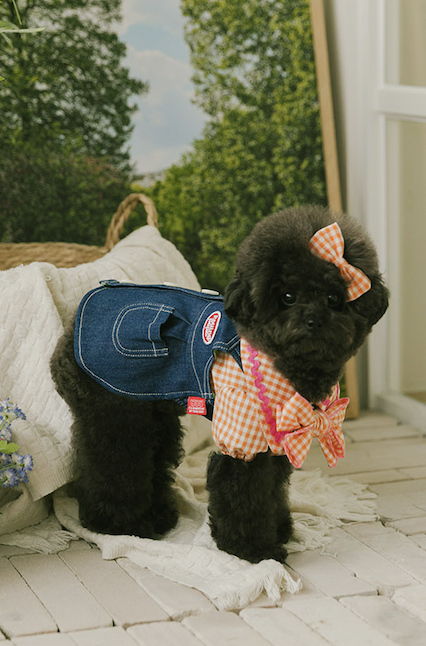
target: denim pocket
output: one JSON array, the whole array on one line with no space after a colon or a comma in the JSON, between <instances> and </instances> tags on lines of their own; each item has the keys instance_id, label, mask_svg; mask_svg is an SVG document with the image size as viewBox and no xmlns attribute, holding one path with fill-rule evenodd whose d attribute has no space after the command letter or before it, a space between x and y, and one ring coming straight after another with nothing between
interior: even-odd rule
<instances>
[{"instance_id":1,"label":"denim pocket","mask_svg":"<svg viewBox=\"0 0 426 646\"><path fill-rule=\"evenodd\" d=\"M114 346L119 353L131 357L159 357L168 355L168 348L161 336L161 327L173 313L175 308L166 305L143 302L129 305L121 310L114 324L112 333Z\"/></svg>"}]
</instances>

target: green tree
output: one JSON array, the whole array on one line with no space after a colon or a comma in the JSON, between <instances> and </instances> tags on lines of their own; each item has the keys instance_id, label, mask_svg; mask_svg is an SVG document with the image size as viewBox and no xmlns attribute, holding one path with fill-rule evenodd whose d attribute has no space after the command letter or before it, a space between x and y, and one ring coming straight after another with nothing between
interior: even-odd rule
<instances>
[{"instance_id":1,"label":"green tree","mask_svg":"<svg viewBox=\"0 0 426 646\"><path fill-rule=\"evenodd\" d=\"M130 192L128 173L112 166L106 160L77 154L70 150L38 149L29 145L21 144L13 148L13 154L0 156L0 242L65 241L98 245L104 244L108 225L120 201ZM144 221L140 219L139 225Z\"/></svg>"},{"instance_id":2,"label":"green tree","mask_svg":"<svg viewBox=\"0 0 426 646\"><path fill-rule=\"evenodd\" d=\"M309 0L180 0L183 14L186 18L186 38L191 50L191 60L195 70L196 100L210 117L201 140L194 142L193 152L186 154L179 164L168 170L164 181L155 186L152 193L159 210L163 233L173 240L188 259L204 285L223 289L231 274L233 262L239 244L258 220L276 210L304 203L326 203L323 156L309 6Z\"/></svg>"},{"instance_id":3,"label":"green tree","mask_svg":"<svg viewBox=\"0 0 426 646\"><path fill-rule=\"evenodd\" d=\"M15 12L14 2L4 0L0 4L0 24L16 24L16 33L8 29L0 43L0 70L4 78L0 85L0 139L3 153L0 157L0 241L20 242L57 240L103 244L108 223L118 204L129 191L131 172L126 146L132 130L131 118L134 108L131 99L133 95L147 91L147 84L132 78L123 63L125 48L113 30L114 24L120 17L121 0L17 0L22 28ZM26 28L43 27L40 33L27 33Z\"/></svg>"},{"instance_id":4,"label":"green tree","mask_svg":"<svg viewBox=\"0 0 426 646\"><path fill-rule=\"evenodd\" d=\"M24 28L44 26L44 30L37 34L9 33L8 44L3 42L0 52L0 68L5 79L2 83L0 94L0 136L4 146L11 141L48 145L57 149L72 144L75 150L96 157L106 156L115 164L128 161L128 151L124 150L132 129L131 116L136 107L130 102L131 96L147 90L147 85L130 77L128 69L123 64L125 46L113 31L113 23L120 18L121 0L18 0L17 4ZM0 5L0 19L19 26L12 1L4 0Z\"/></svg>"}]
</instances>

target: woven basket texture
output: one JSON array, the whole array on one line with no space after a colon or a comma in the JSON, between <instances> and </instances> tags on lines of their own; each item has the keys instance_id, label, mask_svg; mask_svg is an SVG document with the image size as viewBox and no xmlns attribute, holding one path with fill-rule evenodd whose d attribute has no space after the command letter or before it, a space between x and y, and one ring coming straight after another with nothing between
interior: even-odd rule
<instances>
[{"instance_id":1,"label":"woven basket texture","mask_svg":"<svg viewBox=\"0 0 426 646\"><path fill-rule=\"evenodd\" d=\"M141 193L132 193L121 202L112 218L107 233L105 245L101 247L81 244L60 242L0 243L0 271L37 261L53 263L56 267L73 267L80 264L93 261L103 256L111 250L119 240L125 223L132 212L140 202L144 205L147 217L147 224L158 227L158 216L154 204L150 198Z\"/></svg>"}]
</instances>

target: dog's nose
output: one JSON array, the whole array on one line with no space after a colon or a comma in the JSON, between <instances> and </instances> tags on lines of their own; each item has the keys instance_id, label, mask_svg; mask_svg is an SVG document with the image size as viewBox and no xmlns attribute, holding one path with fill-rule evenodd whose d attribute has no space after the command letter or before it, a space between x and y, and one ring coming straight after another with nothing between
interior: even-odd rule
<instances>
[{"instance_id":1,"label":"dog's nose","mask_svg":"<svg viewBox=\"0 0 426 646\"><path fill-rule=\"evenodd\" d=\"M320 321L316 318L312 316L308 316L305 320L305 327L309 330L313 330L317 328L321 327L321 325Z\"/></svg>"}]
</instances>

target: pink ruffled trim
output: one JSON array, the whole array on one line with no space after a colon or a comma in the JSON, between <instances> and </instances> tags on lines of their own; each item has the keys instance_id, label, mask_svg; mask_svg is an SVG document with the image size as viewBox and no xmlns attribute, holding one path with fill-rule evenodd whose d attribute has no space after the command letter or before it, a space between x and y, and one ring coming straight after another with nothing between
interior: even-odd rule
<instances>
[{"instance_id":1,"label":"pink ruffled trim","mask_svg":"<svg viewBox=\"0 0 426 646\"><path fill-rule=\"evenodd\" d=\"M249 345L247 345L248 355L249 360L252 365L251 372L254 378L254 382L258 392L258 397L261 402L261 409L264 414L267 423L271 433L277 443L281 443L283 437L293 431L277 431L276 420L271 408L271 403L269 398L266 394L266 388L263 383L263 373L259 370L260 362L256 357L260 353ZM340 386L337 384L336 398L333 404L337 404L341 402L341 407L350 401L346 398L339 399L340 391ZM326 398L322 403L321 411L326 412L331 404L330 398Z\"/></svg>"},{"instance_id":2,"label":"pink ruffled trim","mask_svg":"<svg viewBox=\"0 0 426 646\"><path fill-rule=\"evenodd\" d=\"M254 378L254 382L258 392L258 397L262 403L261 408L265 416L266 421L274 438L278 439L283 434L277 432L276 425L276 421L271 409L270 400L266 394L266 386L262 383L263 379L263 375L259 368L261 363L257 360L258 352L248 344L247 348L249 353L249 360L252 365L251 372Z\"/></svg>"}]
</instances>

